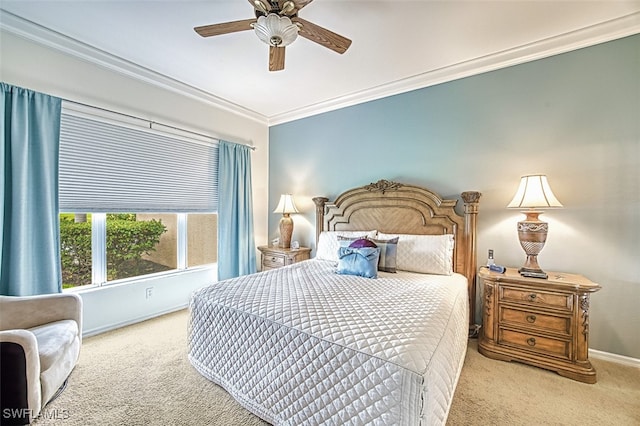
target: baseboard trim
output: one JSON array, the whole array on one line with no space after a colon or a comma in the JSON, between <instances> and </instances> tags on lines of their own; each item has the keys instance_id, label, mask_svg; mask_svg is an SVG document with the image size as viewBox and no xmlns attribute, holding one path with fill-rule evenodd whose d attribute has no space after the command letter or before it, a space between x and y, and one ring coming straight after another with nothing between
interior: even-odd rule
<instances>
[{"instance_id":1,"label":"baseboard trim","mask_svg":"<svg viewBox=\"0 0 640 426\"><path fill-rule=\"evenodd\" d=\"M134 324L154 318L181 310L187 308L188 303L182 303L184 304L177 305L165 310L152 313L154 314L134 318L123 322L112 324L107 325L102 327L95 328L91 330L83 330L82 337L84 338L93 336Z\"/></svg>"},{"instance_id":2,"label":"baseboard trim","mask_svg":"<svg viewBox=\"0 0 640 426\"><path fill-rule=\"evenodd\" d=\"M589 349L589 356L596 359L608 361L633 367L640 368L640 359L625 356L602 351L591 349Z\"/></svg>"}]
</instances>

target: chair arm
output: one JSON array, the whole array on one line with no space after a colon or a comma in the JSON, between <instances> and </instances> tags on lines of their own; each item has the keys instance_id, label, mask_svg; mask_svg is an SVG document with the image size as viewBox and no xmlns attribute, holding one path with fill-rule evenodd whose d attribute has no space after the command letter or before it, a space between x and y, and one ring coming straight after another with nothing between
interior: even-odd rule
<instances>
[{"instance_id":1,"label":"chair arm","mask_svg":"<svg viewBox=\"0 0 640 426\"><path fill-rule=\"evenodd\" d=\"M24 363L24 370L26 373L26 395L29 412L34 415L40 412L41 407L40 362L37 343L35 335L31 332L27 330L5 330L0 332L0 341L2 364L1 369L3 382L10 377L13 379L12 384L16 386L16 392L21 388L23 389L24 383L19 383L19 378L12 377L19 371ZM19 345L24 353L24 358L20 352L16 352L15 347L11 347L11 344ZM15 398L18 395L11 395ZM6 382L2 387L6 386Z\"/></svg>"},{"instance_id":2,"label":"chair arm","mask_svg":"<svg viewBox=\"0 0 640 426\"><path fill-rule=\"evenodd\" d=\"M26 329L45 324L61 320L70 319L76 321L81 335L82 329L82 300L79 295L72 293L57 293L42 295L21 297L11 296L0 296L0 330L19 329Z\"/></svg>"}]
</instances>

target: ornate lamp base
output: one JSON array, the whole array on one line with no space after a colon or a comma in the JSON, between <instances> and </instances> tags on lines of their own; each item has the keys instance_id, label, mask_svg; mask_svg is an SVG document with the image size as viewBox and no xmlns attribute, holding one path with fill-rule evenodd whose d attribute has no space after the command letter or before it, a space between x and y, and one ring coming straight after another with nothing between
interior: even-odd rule
<instances>
[{"instance_id":1,"label":"ornate lamp base","mask_svg":"<svg viewBox=\"0 0 640 426\"><path fill-rule=\"evenodd\" d=\"M548 231L548 224L538 218L540 211L525 211L526 219L518 223L518 234L520 243L527 256L525 263L519 270L520 275L528 277L547 279L548 275L539 267L537 260L537 256L543 248L545 244Z\"/></svg>"},{"instance_id":2,"label":"ornate lamp base","mask_svg":"<svg viewBox=\"0 0 640 426\"><path fill-rule=\"evenodd\" d=\"M280 248L290 248L291 241L293 229L293 220L288 213L284 213L279 223L280 240L279 244Z\"/></svg>"}]
</instances>

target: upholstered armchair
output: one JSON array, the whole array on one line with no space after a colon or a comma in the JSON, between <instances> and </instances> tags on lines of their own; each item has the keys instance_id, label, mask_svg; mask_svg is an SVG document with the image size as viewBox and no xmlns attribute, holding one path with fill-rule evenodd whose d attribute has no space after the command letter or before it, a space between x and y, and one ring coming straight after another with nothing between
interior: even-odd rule
<instances>
[{"instance_id":1,"label":"upholstered armchair","mask_svg":"<svg viewBox=\"0 0 640 426\"><path fill-rule=\"evenodd\" d=\"M24 424L29 423L38 416L44 406L66 386L67 379L77 362L81 345L82 319L82 301L78 295L71 293L58 293L45 295L22 297L0 296L0 404L2 409L0 415L2 424Z\"/></svg>"}]
</instances>

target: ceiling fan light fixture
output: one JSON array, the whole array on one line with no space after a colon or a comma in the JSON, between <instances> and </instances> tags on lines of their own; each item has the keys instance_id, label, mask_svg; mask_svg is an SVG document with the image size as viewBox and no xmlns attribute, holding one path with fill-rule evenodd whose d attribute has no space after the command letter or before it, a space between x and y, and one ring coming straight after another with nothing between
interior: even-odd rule
<instances>
[{"instance_id":1,"label":"ceiling fan light fixture","mask_svg":"<svg viewBox=\"0 0 640 426\"><path fill-rule=\"evenodd\" d=\"M259 16L254 26L255 32L259 39L268 45L276 47L284 47L292 43L297 38L299 27L291 21L288 17L271 13L266 16Z\"/></svg>"}]
</instances>

